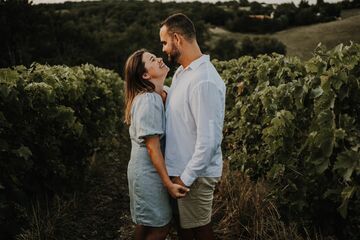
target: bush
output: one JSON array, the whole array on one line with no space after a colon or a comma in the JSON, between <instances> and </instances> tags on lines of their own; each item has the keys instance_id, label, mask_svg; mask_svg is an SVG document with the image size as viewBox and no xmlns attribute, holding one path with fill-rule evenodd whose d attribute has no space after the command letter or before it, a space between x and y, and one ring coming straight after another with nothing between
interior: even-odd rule
<instances>
[{"instance_id":1,"label":"bush","mask_svg":"<svg viewBox=\"0 0 360 240\"><path fill-rule=\"evenodd\" d=\"M245 57L227 62L214 62L227 84L227 104L224 129L224 152L232 168L246 172L254 180L265 178L274 185L272 194L276 197L283 220L300 222L308 226L320 227L325 235L335 235L340 239L359 239L358 221L355 216L359 216L360 182L360 149L359 145L360 139L360 45L352 44L348 46L340 45L328 52L320 46L316 51L313 58L303 64L296 58L287 58L281 55L261 56L257 58Z\"/></svg>"},{"instance_id":2,"label":"bush","mask_svg":"<svg viewBox=\"0 0 360 240\"><path fill-rule=\"evenodd\" d=\"M95 152L99 142L104 138L116 134L122 127L120 119L122 108L122 82L116 73L89 65L83 65L79 67L53 66L34 64L29 68L19 66L12 69L0 69L0 213L1 236L6 236L15 234L26 221L25 209L35 197L46 195L50 197L56 194L63 195L81 187L82 182L89 166L89 157Z\"/></svg>"},{"instance_id":3,"label":"bush","mask_svg":"<svg viewBox=\"0 0 360 240\"><path fill-rule=\"evenodd\" d=\"M255 37L253 38L245 37L242 42L242 45L240 54L243 55L249 55L255 57L260 54L271 54L273 53L286 54L286 46L280 41L274 38L262 37Z\"/></svg>"}]
</instances>

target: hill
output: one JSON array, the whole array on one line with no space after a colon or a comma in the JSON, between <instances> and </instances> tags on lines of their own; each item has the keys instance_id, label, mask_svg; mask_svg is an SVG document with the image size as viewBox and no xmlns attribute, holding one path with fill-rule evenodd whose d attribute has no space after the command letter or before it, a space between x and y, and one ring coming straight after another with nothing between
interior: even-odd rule
<instances>
[{"instance_id":1,"label":"hill","mask_svg":"<svg viewBox=\"0 0 360 240\"><path fill-rule=\"evenodd\" d=\"M251 37L258 36L262 36L273 37L279 40L285 44L287 48L287 55L292 56L297 56L304 60L310 59L313 51L319 42L320 42L328 48L332 48L341 43L348 43L351 41L359 43L360 41L360 9L354 9L352 10L345 10L342 14L343 18L336 21L292 28L272 34L265 34L261 35L234 33L218 28L209 29L212 34L212 39L215 39L225 35L240 40L247 36Z\"/></svg>"}]
</instances>

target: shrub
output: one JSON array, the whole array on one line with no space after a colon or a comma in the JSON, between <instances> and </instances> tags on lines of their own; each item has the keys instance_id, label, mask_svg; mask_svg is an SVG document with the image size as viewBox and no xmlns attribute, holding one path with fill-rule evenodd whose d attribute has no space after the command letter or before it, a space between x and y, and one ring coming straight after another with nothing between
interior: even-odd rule
<instances>
[{"instance_id":1,"label":"shrub","mask_svg":"<svg viewBox=\"0 0 360 240\"><path fill-rule=\"evenodd\" d=\"M359 239L357 217L360 213L359 203L360 195L359 189L360 163L360 83L360 45L352 44L348 46L340 45L328 52L321 45L315 52L314 57L304 64L297 58L289 58L279 55L268 56L264 55L257 58L245 57L227 62L214 62L227 84L227 104L224 129L224 153L230 162L231 168L243 171L248 174L253 180L265 178L274 185L272 194L276 197L283 220L302 222L306 225L313 225L322 229L324 233L337 236L342 239Z\"/></svg>"},{"instance_id":2,"label":"shrub","mask_svg":"<svg viewBox=\"0 0 360 240\"><path fill-rule=\"evenodd\" d=\"M35 196L47 195L51 198L55 194L63 195L81 187L82 182L89 166L89 158L96 150L100 141L104 138L116 134L122 127L120 119L122 108L122 82L116 73L89 65L83 65L79 67L53 66L34 64L29 68L19 66L12 69L0 69L0 212L1 235L14 234L26 221L24 210Z\"/></svg>"}]
</instances>

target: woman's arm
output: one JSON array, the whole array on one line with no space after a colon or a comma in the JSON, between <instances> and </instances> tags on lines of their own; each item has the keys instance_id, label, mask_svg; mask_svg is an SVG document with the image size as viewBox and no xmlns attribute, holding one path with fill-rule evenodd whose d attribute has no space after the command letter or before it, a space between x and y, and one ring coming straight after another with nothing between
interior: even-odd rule
<instances>
[{"instance_id":1,"label":"woman's arm","mask_svg":"<svg viewBox=\"0 0 360 240\"><path fill-rule=\"evenodd\" d=\"M151 161L158 173L164 185L168 190L170 194L173 198L179 198L184 197L189 190L189 189L185 187L178 184L173 183L170 179L166 168L164 159L160 146L160 137L156 135L157 136L146 137L145 139L146 147L150 156Z\"/></svg>"}]
</instances>

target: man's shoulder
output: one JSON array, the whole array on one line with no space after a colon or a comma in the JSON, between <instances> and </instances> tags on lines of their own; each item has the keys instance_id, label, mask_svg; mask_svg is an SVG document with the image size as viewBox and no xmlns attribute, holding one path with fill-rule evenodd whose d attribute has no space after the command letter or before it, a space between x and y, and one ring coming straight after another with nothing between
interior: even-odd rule
<instances>
[{"instance_id":1,"label":"man's shoulder","mask_svg":"<svg viewBox=\"0 0 360 240\"><path fill-rule=\"evenodd\" d=\"M221 81L219 82L223 82L223 81L220 75L217 71L213 64L210 62L204 62L204 63L200 65L198 69L195 71L194 72L193 76L195 81L194 82L194 83L209 82L213 82L215 83Z\"/></svg>"}]
</instances>

